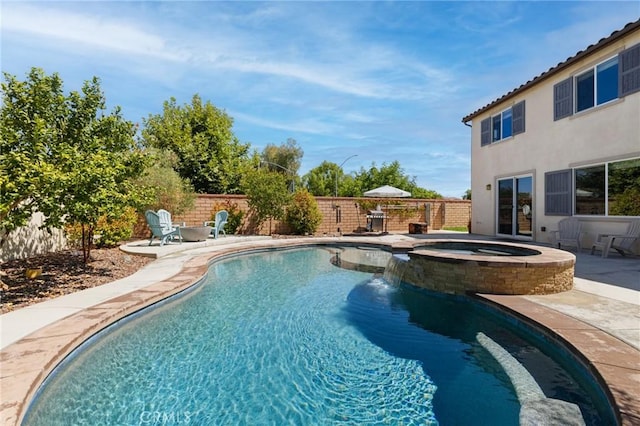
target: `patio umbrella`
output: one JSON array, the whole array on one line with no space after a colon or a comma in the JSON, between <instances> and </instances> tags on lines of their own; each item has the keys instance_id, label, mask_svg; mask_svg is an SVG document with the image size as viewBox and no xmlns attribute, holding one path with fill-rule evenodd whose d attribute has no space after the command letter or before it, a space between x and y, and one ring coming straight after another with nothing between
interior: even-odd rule
<instances>
[{"instance_id":1,"label":"patio umbrella","mask_svg":"<svg viewBox=\"0 0 640 426\"><path fill-rule=\"evenodd\" d=\"M399 198L410 197L411 193L389 185L386 185L364 192L364 197L381 198Z\"/></svg>"},{"instance_id":2,"label":"patio umbrella","mask_svg":"<svg viewBox=\"0 0 640 426\"><path fill-rule=\"evenodd\" d=\"M379 198L399 198L410 197L411 193L389 185L385 185L380 187L364 192L364 197ZM385 228L385 232L387 232L388 226L388 220L385 220L384 224ZM388 204L387 207L388 210Z\"/></svg>"}]
</instances>

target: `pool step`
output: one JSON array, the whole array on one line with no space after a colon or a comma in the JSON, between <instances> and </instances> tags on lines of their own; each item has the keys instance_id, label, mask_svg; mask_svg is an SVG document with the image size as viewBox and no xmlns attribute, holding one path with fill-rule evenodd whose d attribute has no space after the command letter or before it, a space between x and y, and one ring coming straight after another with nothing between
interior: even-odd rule
<instances>
[{"instance_id":1,"label":"pool step","mask_svg":"<svg viewBox=\"0 0 640 426\"><path fill-rule=\"evenodd\" d=\"M556 425L561 426L583 426L585 423L579 408L576 404L552 398L545 398L540 400L528 401L522 404L520 414L520 426Z\"/></svg>"},{"instance_id":2,"label":"pool step","mask_svg":"<svg viewBox=\"0 0 640 426\"><path fill-rule=\"evenodd\" d=\"M527 426L542 425L549 426L557 425L568 426L580 426L585 425L582 415L578 406L568 402L551 398L546 398L542 390L530 373L507 351L492 339L481 332L476 335L476 339L482 347L488 351L502 367L514 386L518 399L521 405L520 418L520 426Z\"/></svg>"}]
</instances>

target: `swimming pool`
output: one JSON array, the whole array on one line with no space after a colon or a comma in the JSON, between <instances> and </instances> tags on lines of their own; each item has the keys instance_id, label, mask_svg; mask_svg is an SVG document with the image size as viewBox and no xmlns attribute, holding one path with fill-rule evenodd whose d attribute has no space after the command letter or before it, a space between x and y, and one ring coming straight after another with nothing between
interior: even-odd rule
<instances>
[{"instance_id":1,"label":"swimming pool","mask_svg":"<svg viewBox=\"0 0 640 426\"><path fill-rule=\"evenodd\" d=\"M393 424L473 424L480 412L488 424L517 424L521 404L517 387L491 348L493 343L505 349L534 375L545 397L577 404L587 424L607 424L610 415L587 379L573 376L547 353L528 342L514 327L466 299L437 296L409 286L394 287L370 272L337 268L330 263L338 249L308 248L240 256L213 264L205 281L195 289L116 324L80 348L60 366L45 383L27 413L24 424L285 424L365 424L389 422Z\"/></svg>"}]
</instances>

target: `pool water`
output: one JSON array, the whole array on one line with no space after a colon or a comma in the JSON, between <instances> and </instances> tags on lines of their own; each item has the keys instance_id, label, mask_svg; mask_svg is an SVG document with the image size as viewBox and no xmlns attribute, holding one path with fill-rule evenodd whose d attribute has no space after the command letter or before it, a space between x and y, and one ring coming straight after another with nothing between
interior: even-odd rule
<instances>
[{"instance_id":1,"label":"pool water","mask_svg":"<svg viewBox=\"0 0 640 426\"><path fill-rule=\"evenodd\" d=\"M520 401L513 383L500 362L478 342L480 333L507 350L533 373L547 397L577 404L586 424L607 424L610 419L588 384L572 378L557 362L519 336L514 327L468 301L435 296L409 286L392 286L378 275L335 267L330 261L336 253L321 247L243 255L212 264L206 282L184 295L122 321L90 340L60 365L41 388L24 421L27 425L164 424L233 425L420 424L425 425L474 424L510 425L519 424Z\"/></svg>"}]
</instances>

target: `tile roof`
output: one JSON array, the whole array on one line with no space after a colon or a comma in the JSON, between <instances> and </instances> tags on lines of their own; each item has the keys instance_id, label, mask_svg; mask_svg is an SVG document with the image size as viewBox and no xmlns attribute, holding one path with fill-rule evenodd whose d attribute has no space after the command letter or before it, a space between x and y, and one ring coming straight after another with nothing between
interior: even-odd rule
<instances>
[{"instance_id":1,"label":"tile roof","mask_svg":"<svg viewBox=\"0 0 640 426\"><path fill-rule=\"evenodd\" d=\"M539 83L594 52L603 48L626 35L640 29L640 20L626 24L622 29L614 31L611 35L600 40L595 44L590 45L584 50L580 51L573 56L560 63L511 91L499 98L468 115L463 118L462 122L466 124L474 118L494 106L511 98L534 85Z\"/></svg>"}]
</instances>

